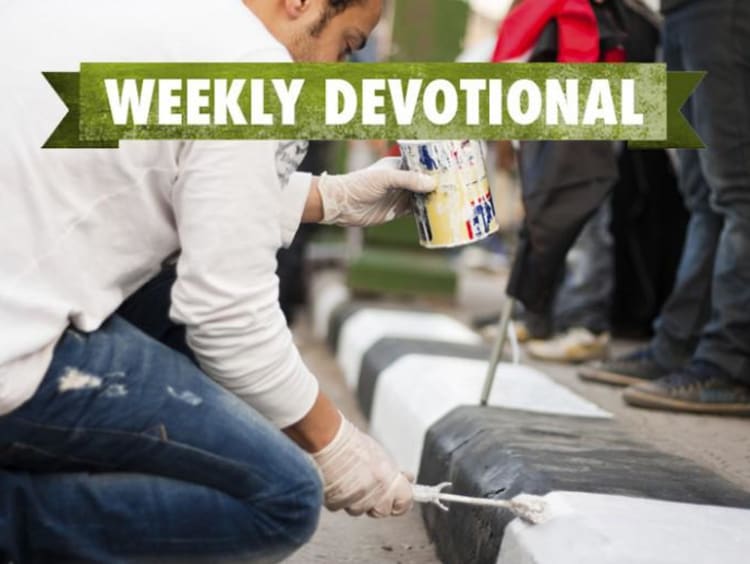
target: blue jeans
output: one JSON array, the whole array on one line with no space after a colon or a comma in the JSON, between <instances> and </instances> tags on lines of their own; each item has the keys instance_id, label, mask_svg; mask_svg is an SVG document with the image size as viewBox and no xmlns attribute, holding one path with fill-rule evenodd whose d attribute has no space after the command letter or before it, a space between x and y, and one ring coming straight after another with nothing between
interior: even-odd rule
<instances>
[{"instance_id":1,"label":"blue jeans","mask_svg":"<svg viewBox=\"0 0 750 564\"><path fill-rule=\"evenodd\" d=\"M655 325L656 333L652 345L657 361L666 368L677 369L692 358L707 361L721 368L731 377L750 382L750 106L750 3L745 0L694 0L667 14L664 33L665 57L670 70L706 70L708 74L685 108L686 115L708 147L703 151L685 150L680 152L680 186L691 215L685 246L674 290Z\"/></svg>"},{"instance_id":2,"label":"blue jeans","mask_svg":"<svg viewBox=\"0 0 750 564\"><path fill-rule=\"evenodd\" d=\"M553 321L556 331L564 331L573 327L583 327L597 334L610 330L610 317L615 274L614 255L614 241L610 230L611 216L611 200L608 198L586 224L567 256L565 277L557 293L554 306ZM613 183L607 180L598 180L597 182Z\"/></svg>"},{"instance_id":3,"label":"blue jeans","mask_svg":"<svg viewBox=\"0 0 750 564\"><path fill-rule=\"evenodd\" d=\"M310 459L293 443L246 404L208 378L186 356L158 342L119 316L113 316L98 330L87 335L68 328L58 344L50 367L33 399L0 420L0 561L17 563L110 562L172 562L279 561L308 541L317 525L322 499L320 478Z\"/></svg>"}]
</instances>

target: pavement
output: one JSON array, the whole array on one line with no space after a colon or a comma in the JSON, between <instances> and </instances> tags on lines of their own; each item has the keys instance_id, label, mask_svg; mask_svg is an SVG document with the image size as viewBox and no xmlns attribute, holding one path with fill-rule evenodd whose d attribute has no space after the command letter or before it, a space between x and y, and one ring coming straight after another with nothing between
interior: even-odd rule
<instances>
[{"instance_id":1,"label":"pavement","mask_svg":"<svg viewBox=\"0 0 750 564\"><path fill-rule=\"evenodd\" d=\"M622 402L620 388L583 382L577 378L575 366L539 362L523 357L523 363L541 370L556 381L615 415L626 432L664 452L687 458L723 477L750 493L750 427L747 419L666 413L630 408ZM384 520L350 517L344 513L332 514L324 510L319 529L311 543L287 561L296 564L315 562L400 563L420 563L438 562L433 546L427 538L419 511L415 510L403 518ZM321 381L321 385L347 416L364 429L367 425L332 355L323 342L313 337L308 319L302 319L294 328L295 338L306 362ZM431 304L433 308L465 321L478 312L486 313L486 300L475 297L486 292L495 292L501 281L489 275L470 277L469 288L463 287L457 306ZM611 353L616 354L640 345L635 342L615 341Z\"/></svg>"},{"instance_id":2,"label":"pavement","mask_svg":"<svg viewBox=\"0 0 750 564\"><path fill-rule=\"evenodd\" d=\"M687 458L712 471L745 490L750 491L750 422L747 418L694 415L645 410L627 406L622 400L620 388L584 382L577 377L575 367L551 363L542 363L526 359L525 363L544 372L555 380L615 415L622 427L634 437L652 445L664 452ZM643 343L615 341L612 354L619 354Z\"/></svg>"}]
</instances>

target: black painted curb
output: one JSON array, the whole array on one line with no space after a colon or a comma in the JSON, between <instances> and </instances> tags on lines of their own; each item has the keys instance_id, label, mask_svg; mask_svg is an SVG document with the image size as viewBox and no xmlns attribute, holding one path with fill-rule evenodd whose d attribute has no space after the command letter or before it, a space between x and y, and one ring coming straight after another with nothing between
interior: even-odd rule
<instances>
[{"instance_id":1,"label":"black painted curb","mask_svg":"<svg viewBox=\"0 0 750 564\"><path fill-rule=\"evenodd\" d=\"M345 322L358 311L367 307L367 305L359 302L346 302L334 308L328 320L328 327L326 341L329 348L335 354L338 348L338 342L341 331Z\"/></svg>"},{"instance_id":2,"label":"black painted curb","mask_svg":"<svg viewBox=\"0 0 750 564\"><path fill-rule=\"evenodd\" d=\"M369 420L371 416L375 390L379 376L391 365L404 356L412 354L419 354L433 356L486 360L490 357L491 349L488 345L457 344L449 342L420 339L410 339L387 337L377 341L363 356L358 380L357 399L365 417Z\"/></svg>"},{"instance_id":3,"label":"black painted curb","mask_svg":"<svg viewBox=\"0 0 750 564\"><path fill-rule=\"evenodd\" d=\"M496 408L462 407L454 410L430 428L425 439L418 481L423 484L436 484L447 481L453 482L455 493L483 497L511 498L520 493L541 494L563 490L639 497L687 503L750 508L750 494L689 460L660 452L631 438L612 420L539 414ZM454 505L447 514L432 506L423 506L423 518L441 560L449 564L496 564L505 526L514 518L508 511Z\"/></svg>"}]
</instances>

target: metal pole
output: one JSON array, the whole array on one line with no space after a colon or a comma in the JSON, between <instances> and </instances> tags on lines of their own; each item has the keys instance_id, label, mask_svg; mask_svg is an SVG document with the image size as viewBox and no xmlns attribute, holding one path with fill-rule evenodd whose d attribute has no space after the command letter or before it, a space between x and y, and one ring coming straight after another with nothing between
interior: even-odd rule
<instances>
[{"instance_id":1,"label":"metal pole","mask_svg":"<svg viewBox=\"0 0 750 564\"><path fill-rule=\"evenodd\" d=\"M493 385L497 368L500 361L507 338L508 330L512 317L515 304L515 300L508 296L503 308L498 324L498 333L492 350L486 375L480 403L481 406L487 406L489 397L492 390Z\"/></svg>"}]
</instances>

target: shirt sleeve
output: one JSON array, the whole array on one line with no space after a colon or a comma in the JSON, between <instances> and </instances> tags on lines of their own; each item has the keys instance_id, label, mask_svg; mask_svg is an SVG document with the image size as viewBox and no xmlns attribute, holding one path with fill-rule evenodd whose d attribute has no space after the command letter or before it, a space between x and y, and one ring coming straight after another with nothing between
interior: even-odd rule
<instances>
[{"instance_id":1,"label":"shirt sleeve","mask_svg":"<svg viewBox=\"0 0 750 564\"><path fill-rule=\"evenodd\" d=\"M282 192L282 206L281 229L282 244L286 247L290 246L299 228L307 199L311 188L312 178L312 174L295 172L291 175L288 183Z\"/></svg>"},{"instance_id":2,"label":"shirt sleeve","mask_svg":"<svg viewBox=\"0 0 750 564\"><path fill-rule=\"evenodd\" d=\"M299 176L296 196L287 199L275 171L275 141L195 141L183 143L179 153L178 176L173 186L171 196L182 251L177 267L178 277L172 291L171 319L186 326L188 343L205 372L223 386L237 395L279 427L284 428L302 419L312 407L318 395L318 383L301 359L278 303L278 280L276 276L276 252L291 229L303 188L303 178ZM295 205L295 213L283 210Z\"/></svg>"}]
</instances>

